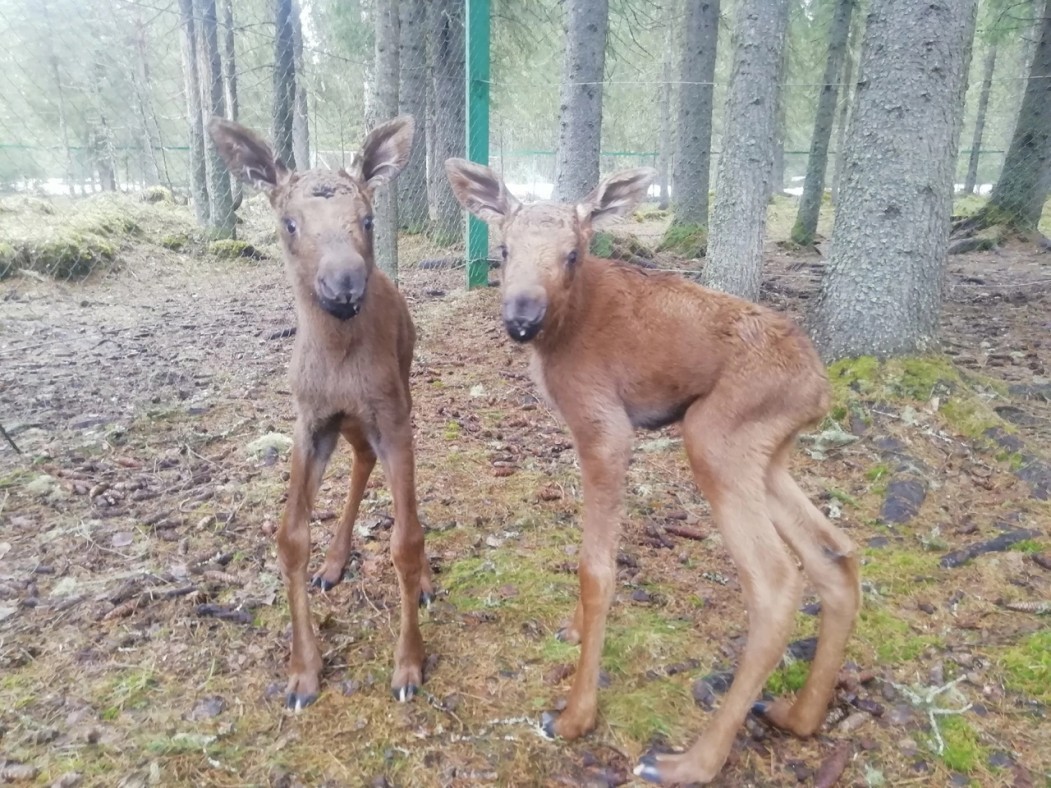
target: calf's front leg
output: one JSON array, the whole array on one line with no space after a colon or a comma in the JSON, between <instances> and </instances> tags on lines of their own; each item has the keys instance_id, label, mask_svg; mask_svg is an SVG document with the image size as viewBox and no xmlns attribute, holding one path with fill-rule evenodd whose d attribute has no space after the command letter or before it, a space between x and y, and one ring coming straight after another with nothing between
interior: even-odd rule
<instances>
[{"instance_id":1,"label":"calf's front leg","mask_svg":"<svg viewBox=\"0 0 1051 788\"><path fill-rule=\"evenodd\" d=\"M322 663L312 623L308 597L307 572L310 549L309 516L325 469L338 439L338 427L330 421L321 421L301 416L296 425L293 447L290 480L286 504L277 536L278 561L286 586L292 622L292 645L288 668L289 677L286 706L297 711L315 701L319 693L319 676Z\"/></svg>"},{"instance_id":2,"label":"calf's front leg","mask_svg":"<svg viewBox=\"0 0 1051 788\"><path fill-rule=\"evenodd\" d=\"M582 474L584 506L582 544L578 569L580 596L574 619L579 630L580 654L567 706L559 716L545 712L541 727L548 736L574 739L592 730L597 722L597 691L606 620L615 587L615 560L619 534L624 482L632 445L632 427L622 411L600 423L585 419L576 429L570 424L578 450ZM603 411L592 408L591 413Z\"/></svg>"}]
</instances>

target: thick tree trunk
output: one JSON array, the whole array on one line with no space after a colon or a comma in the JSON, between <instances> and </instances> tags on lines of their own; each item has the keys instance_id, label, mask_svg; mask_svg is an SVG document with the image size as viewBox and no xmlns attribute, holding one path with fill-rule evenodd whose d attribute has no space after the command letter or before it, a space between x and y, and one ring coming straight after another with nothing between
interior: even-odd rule
<instances>
[{"instance_id":1,"label":"thick tree trunk","mask_svg":"<svg viewBox=\"0 0 1051 788\"><path fill-rule=\"evenodd\" d=\"M565 0L565 44L561 91L559 131L556 155L554 193L554 200L567 201L581 199L598 184L602 117L602 102L605 53L608 25L608 0Z\"/></svg>"},{"instance_id":2,"label":"thick tree trunk","mask_svg":"<svg viewBox=\"0 0 1051 788\"><path fill-rule=\"evenodd\" d=\"M294 147L294 113L296 86L294 51L293 8L292 0L275 0L275 40L274 87L272 122L272 137L275 150L279 158L290 167L295 164Z\"/></svg>"},{"instance_id":3,"label":"thick tree trunk","mask_svg":"<svg viewBox=\"0 0 1051 788\"><path fill-rule=\"evenodd\" d=\"M237 121L239 117L239 105L235 50L235 35L233 11L233 0L222 0L223 49L222 53L223 81L225 99L226 117L231 120ZM239 178L231 175L231 192L235 211L240 204L242 196L242 186Z\"/></svg>"},{"instance_id":4,"label":"thick tree trunk","mask_svg":"<svg viewBox=\"0 0 1051 788\"><path fill-rule=\"evenodd\" d=\"M838 205L838 196L844 157L846 133L855 90L855 56L856 44L860 31L859 15L854 15L854 19L848 39L844 64L836 136L834 167L832 182L831 197L834 205Z\"/></svg>"},{"instance_id":5,"label":"thick tree trunk","mask_svg":"<svg viewBox=\"0 0 1051 788\"><path fill-rule=\"evenodd\" d=\"M985 123L997 55L997 45L994 43L989 45L983 64L983 73L974 128L969 155L967 172L965 177L964 192L968 194L973 194L976 188Z\"/></svg>"},{"instance_id":6,"label":"thick tree trunk","mask_svg":"<svg viewBox=\"0 0 1051 788\"><path fill-rule=\"evenodd\" d=\"M152 88L149 65L149 52L147 42L147 29L140 17L135 20L135 50L136 54L134 80L136 95L136 105L143 148L142 171L144 186L157 185L160 181L160 167L157 160L157 150L161 147L151 98Z\"/></svg>"},{"instance_id":7,"label":"thick tree trunk","mask_svg":"<svg viewBox=\"0 0 1051 788\"><path fill-rule=\"evenodd\" d=\"M399 19L398 0L379 0L373 8L375 27L375 53L372 100L372 126L376 126L398 115L399 56ZM379 187L373 197L374 221L374 254L376 264L396 282L398 273L397 240L398 218L397 187L396 182Z\"/></svg>"},{"instance_id":8,"label":"thick tree trunk","mask_svg":"<svg viewBox=\"0 0 1051 788\"><path fill-rule=\"evenodd\" d=\"M723 140L713 207L704 280L708 286L754 300L759 297L764 228L773 164L774 137L776 132L778 83L787 24L788 0L738 0L735 18L733 67L726 103Z\"/></svg>"},{"instance_id":9,"label":"thick tree trunk","mask_svg":"<svg viewBox=\"0 0 1051 788\"><path fill-rule=\"evenodd\" d=\"M182 58L189 130L189 160L191 196L197 220L201 226L208 226L210 213L203 121L203 110L201 98L201 86L198 70L197 35L193 0L179 0L182 26Z\"/></svg>"},{"instance_id":10,"label":"thick tree trunk","mask_svg":"<svg viewBox=\"0 0 1051 788\"><path fill-rule=\"evenodd\" d=\"M826 177L829 143L835 119L837 96L848 91L846 85L840 90L839 81L844 70L843 64L848 42L852 13L856 0L837 0L829 31L827 56L821 92L818 101L804 187L792 236L793 242L808 246L813 244L820 212Z\"/></svg>"},{"instance_id":11,"label":"thick tree trunk","mask_svg":"<svg viewBox=\"0 0 1051 788\"><path fill-rule=\"evenodd\" d=\"M674 163L672 205L674 213L673 223L678 226L706 229L708 224L714 79L720 10L719 0L687 0L683 30L679 73L680 79L677 126L677 151Z\"/></svg>"},{"instance_id":12,"label":"thick tree trunk","mask_svg":"<svg viewBox=\"0 0 1051 788\"><path fill-rule=\"evenodd\" d=\"M983 213L988 223L1002 223L1024 233L1035 232L1051 183L1051 0L1047 1L1043 10L1040 37L1032 62L1028 82L1013 135L1000 177L993 189L989 202Z\"/></svg>"},{"instance_id":13,"label":"thick tree trunk","mask_svg":"<svg viewBox=\"0 0 1051 788\"><path fill-rule=\"evenodd\" d=\"M868 355L884 357L927 351L934 344L940 309L959 132L975 19L976 0L947 0L925 3L919 11L912 0L880 0L868 14L860 65L863 81L859 83L855 108L848 135L841 205L836 215L830 259L813 319L813 336L826 359Z\"/></svg>"},{"instance_id":14,"label":"thick tree trunk","mask_svg":"<svg viewBox=\"0 0 1051 788\"><path fill-rule=\"evenodd\" d=\"M463 239L464 223L462 210L451 190L444 169L444 161L451 157L464 157L466 152L465 107L465 3L461 0L432 0L430 4L429 38L433 84L431 107L434 125L433 166L428 172L428 189L431 201L432 237L439 245L452 245Z\"/></svg>"},{"instance_id":15,"label":"thick tree trunk","mask_svg":"<svg viewBox=\"0 0 1051 788\"><path fill-rule=\"evenodd\" d=\"M398 178L398 209L400 226L413 234L422 232L426 226L428 218L426 175L426 99L428 75L426 53L426 19L427 9L425 0L399 0L400 43L399 64L400 73L399 98L400 112L412 115L416 121L416 137L409 162Z\"/></svg>"},{"instance_id":16,"label":"thick tree trunk","mask_svg":"<svg viewBox=\"0 0 1051 788\"><path fill-rule=\"evenodd\" d=\"M295 73L295 89L293 113L293 152L296 170L306 170L311 168L309 149L309 122L307 92L305 81L305 64L303 54L302 27L301 18L303 11L300 2L293 0L293 5L291 18L293 33L293 53Z\"/></svg>"},{"instance_id":17,"label":"thick tree trunk","mask_svg":"<svg viewBox=\"0 0 1051 788\"><path fill-rule=\"evenodd\" d=\"M218 29L215 0L196 0L200 35L201 80L206 104L201 123L206 123L208 116L226 117L223 76L218 39ZM206 166L210 204L209 228L216 238L233 238L235 228L235 220L229 173L210 135L205 135Z\"/></svg>"},{"instance_id":18,"label":"thick tree trunk","mask_svg":"<svg viewBox=\"0 0 1051 788\"><path fill-rule=\"evenodd\" d=\"M782 52L780 68L777 78L777 90L776 94L777 110L772 155L773 162L769 186L768 200L772 200L774 196L783 194L784 188L785 161L784 150L787 121L787 105L785 85L788 72L788 47L787 42L782 46Z\"/></svg>"}]
</instances>

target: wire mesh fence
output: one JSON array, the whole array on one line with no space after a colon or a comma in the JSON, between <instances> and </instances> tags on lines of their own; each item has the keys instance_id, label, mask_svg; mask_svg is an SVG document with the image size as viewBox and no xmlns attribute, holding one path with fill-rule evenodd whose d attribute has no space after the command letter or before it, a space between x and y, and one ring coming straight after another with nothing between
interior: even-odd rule
<instances>
[{"instance_id":1,"label":"wire mesh fence","mask_svg":"<svg viewBox=\"0 0 1051 788\"><path fill-rule=\"evenodd\" d=\"M227 254L277 253L271 231L244 221L261 198L228 177L204 128L210 114L235 119L271 140L279 156L297 168L347 166L369 127L401 111L418 117L414 158L396 188L403 265L462 258L463 215L444 179L443 159L465 155L467 113L464 90L467 54L464 3L453 0L348 3L320 0L46 0L0 2L0 30L8 43L0 86L0 190L6 195L0 272L7 276L25 268L61 278L81 276L120 256L121 226L140 221L115 195L155 202L189 218L184 232L164 235L169 247L184 246ZM492 7L489 67L489 160L521 197L551 197L556 183L566 32L565 6L553 0L527 4L496 1ZM611 3L600 82L585 86L602 94L600 174L625 166L653 165L661 174L653 196L665 203L675 189L673 178L680 93L685 10L680 2L658 4ZM999 174L1021 100L1033 35L976 44L959 155L958 190L986 195ZM793 11L783 66L773 192L796 198L802 192L825 56L830 12L803 4ZM712 182L723 137L721 110L730 71L732 41L726 23L718 28L710 151ZM859 32L855 29L837 90L827 183L833 188L853 86ZM769 233L777 240L787 231L775 222Z\"/></svg>"}]
</instances>

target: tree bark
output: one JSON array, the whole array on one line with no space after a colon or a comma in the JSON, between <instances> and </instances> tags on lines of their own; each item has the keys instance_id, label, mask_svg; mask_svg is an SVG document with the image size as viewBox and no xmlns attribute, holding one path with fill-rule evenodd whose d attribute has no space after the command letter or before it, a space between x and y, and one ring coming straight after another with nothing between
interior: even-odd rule
<instances>
[{"instance_id":1,"label":"tree bark","mask_svg":"<svg viewBox=\"0 0 1051 788\"><path fill-rule=\"evenodd\" d=\"M202 226L208 226L210 214L203 120L203 110L201 98L201 86L198 71L197 35L193 0L179 0L182 28L182 58L189 130L189 159L191 196L197 221Z\"/></svg>"},{"instance_id":2,"label":"tree bark","mask_svg":"<svg viewBox=\"0 0 1051 788\"><path fill-rule=\"evenodd\" d=\"M881 0L873 5L867 17L854 113L848 134L841 205L836 215L831 255L812 323L814 338L826 360L867 355L886 357L927 351L934 345L941 303L958 140L975 20L976 0L932 0L920 9L910 0Z\"/></svg>"},{"instance_id":3,"label":"tree bark","mask_svg":"<svg viewBox=\"0 0 1051 788\"><path fill-rule=\"evenodd\" d=\"M465 3L461 0L432 0L430 4L430 27L431 65L433 73L433 88L431 110L434 126L434 143L432 149L435 164L428 172L428 186L433 240L440 245L452 245L463 239L464 221L461 208L451 190L444 169L444 161L451 157L462 157L466 155L465 102L466 81L465 64Z\"/></svg>"},{"instance_id":4,"label":"tree bark","mask_svg":"<svg viewBox=\"0 0 1051 788\"><path fill-rule=\"evenodd\" d=\"M603 80L608 23L608 0L565 0L565 44L561 91L559 129L555 169L554 200L569 201L582 198L597 185L599 176L599 160L601 139Z\"/></svg>"},{"instance_id":5,"label":"tree bark","mask_svg":"<svg viewBox=\"0 0 1051 788\"><path fill-rule=\"evenodd\" d=\"M687 0L685 14L679 72L680 80L677 127L677 153L673 164L673 225L703 229L708 227L713 102L720 5L719 0Z\"/></svg>"},{"instance_id":6,"label":"tree bark","mask_svg":"<svg viewBox=\"0 0 1051 788\"><path fill-rule=\"evenodd\" d=\"M272 135L275 151L280 159L289 166L293 166L295 162L293 141L294 137L294 110L296 90L295 63L294 56L293 5L292 0L275 0L275 49L273 110L272 114L273 128Z\"/></svg>"},{"instance_id":7,"label":"tree bark","mask_svg":"<svg viewBox=\"0 0 1051 788\"><path fill-rule=\"evenodd\" d=\"M237 122L239 116L239 104L237 78L235 50L235 35L233 11L233 0L222 0L223 49L222 54L223 80L226 114L227 119ZM231 193L235 210L240 204L242 196L242 186L239 178L231 175Z\"/></svg>"},{"instance_id":8,"label":"tree bark","mask_svg":"<svg viewBox=\"0 0 1051 788\"><path fill-rule=\"evenodd\" d=\"M291 18L293 37L293 56L295 72L295 90L293 112L293 152L296 170L306 170L311 168L309 149L309 122L307 92L305 81L305 64L303 54L302 27L301 18L303 11L299 0L293 0Z\"/></svg>"},{"instance_id":9,"label":"tree bark","mask_svg":"<svg viewBox=\"0 0 1051 788\"><path fill-rule=\"evenodd\" d=\"M844 155L846 134L851 109L855 92L855 57L856 43L860 32L859 15L854 15L854 20L849 34L845 57L837 127L834 166L831 195L833 204L838 206L838 199Z\"/></svg>"},{"instance_id":10,"label":"tree bark","mask_svg":"<svg viewBox=\"0 0 1051 788\"><path fill-rule=\"evenodd\" d=\"M201 79L206 104L202 124L206 123L208 116L226 117L223 74L218 41L218 28L215 0L196 0L200 37ZM230 238L234 237L235 223L229 173L210 135L204 135L210 208L209 213L209 228L216 238Z\"/></svg>"},{"instance_id":11,"label":"tree bark","mask_svg":"<svg viewBox=\"0 0 1051 788\"><path fill-rule=\"evenodd\" d=\"M399 98L400 112L412 115L416 121L416 136L409 162L398 178L398 209L400 226L413 234L425 230L428 218L426 178L426 95L427 91L426 32L426 17L427 9L425 0L399 0L400 43L399 64L400 73Z\"/></svg>"},{"instance_id":12,"label":"tree bark","mask_svg":"<svg viewBox=\"0 0 1051 788\"><path fill-rule=\"evenodd\" d=\"M828 35L828 49L822 87L818 100L803 192L791 237L795 243L808 246L813 244L818 222L825 184L829 143L835 119L837 99L841 92L847 92L847 85L841 91L839 82L844 70L843 66L849 37L851 18L856 0L837 0Z\"/></svg>"},{"instance_id":13,"label":"tree bark","mask_svg":"<svg viewBox=\"0 0 1051 788\"><path fill-rule=\"evenodd\" d=\"M398 0L378 0L373 9L375 28L375 55L372 102L372 123L373 127L393 118L398 113L399 61L399 17ZM374 253L376 265L397 282L398 268L397 245L398 215L397 186L395 182L378 188L373 197L374 220Z\"/></svg>"},{"instance_id":14,"label":"tree bark","mask_svg":"<svg viewBox=\"0 0 1051 788\"><path fill-rule=\"evenodd\" d=\"M990 44L983 62L983 74L978 103L974 128L969 155L967 172L965 177L964 192L968 194L973 194L976 188L985 123L997 53L997 44Z\"/></svg>"},{"instance_id":15,"label":"tree bark","mask_svg":"<svg viewBox=\"0 0 1051 788\"><path fill-rule=\"evenodd\" d=\"M135 47L136 51L135 74L136 106L141 126L140 137L143 147L142 170L144 183L147 187L160 183L160 167L157 158L157 150L161 147L152 100L152 85L149 64L149 49L147 41L147 29L141 18L135 18Z\"/></svg>"},{"instance_id":16,"label":"tree bark","mask_svg":"<svg viewBox=\"0 0 1051 788\"><path fill-rule=\"evenodd\" d=\"M723 141L716 186L704 280L708 286L754 300L758 299L762 264L762 252L766 213L773 166L773 152L778 110L777 98L788 12L788 0L739 0L735 17L733 68L726 101Z\"/></svg>"},{"instance_id":17,"label":"tree bark","mask_svg":"<svg viewBox=\"0 0 1051 788\"><path fill-rule=\"evenodd\" d=\"M1033 57L1028 81L1016 125L1000 177L993 189L989 202L982 212L988 223L1000 223L1024 233L1031 233L1035 231L1051 185L1051 0L1044 6L1039 43Z\"/></svg>"},{"instance_id":18,"label":"tree bark","mask_svg":"<svg viewBox=\"0 0 1051 788\"><path fill-rule=\"evenodd\" d=\"M659 87L658 103L659 109L658 132L658 159L657 163L659 198L659 210L666 210L670 204L670 192L671 162L674 148L671 123L671 110L673 90L672 79L672 52L674 48L674 26L670 24L666 28L664 42L664 52L662 58L661 83Z\"/></svg>"}]
</instances>

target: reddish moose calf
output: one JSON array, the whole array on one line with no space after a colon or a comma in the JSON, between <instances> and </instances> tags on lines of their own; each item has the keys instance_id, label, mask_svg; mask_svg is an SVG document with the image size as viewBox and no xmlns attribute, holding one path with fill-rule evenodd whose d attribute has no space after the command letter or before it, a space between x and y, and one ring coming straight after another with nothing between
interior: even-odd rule
<instances>
[{"instance_id":1,"label":"reddish moose calf","mask_svg":"<svg viewBox=\"0 0 1051 788\"><path fill-rule=\"evenodd\" d=\"M572 620L558 636L582 647L567 706L560 715L545 714L542 724L547 734L573 740L596 725L598 673L606 620L615 585L615 560L624 483L636 427L654 429L679 421L695 481L708 499L724 544L738 568L750 629L735 679L705 733L683 754L645 754L635 774L657 783L709 782L717 775L750 708L774 725L801 736L813 735L823 721L861 600L855 545L814 506L789 474L788 463L798 432L821 419L829 406L829 388L823 365L805 334L786 317L735 297L705 289L678 276L599 259L587 254L593 228L632 210L644 196L655 172L646 168L611 175L576 206L551 203L521 204L490 168L452 158L445 165L454 193L468 211L497 228L502 236L502 319L512 340L531 344L531 372L539 389L567 423L578 453L583 481L583 540L579 564L580 599ZM819 644L806 684L796 698L752 705L784 651L803 589L797 557L822 600Z\"/></svg>"},{"instance_id":2,"label":"reddish moose calf","mask_svg":"<svg viewBox=\"0 0 1051 788\"><path fill-rule=\"evenodd\" d=\"M412 699L422 682L423 644L418 622L418 604L429 603L433 591L416 504L409 376L416 334L404 299L390 279L373 265L372 198L375 189L395 177L409 159L414 130L414 119L402 115L370 132L351 170L291 172L262 138L235 123L213 117L208 129L232 174L266 192L278 221L280 241L296 302L297 330L291 365L291 379L297 415L287 502L277 536L278 558L287 589L293 627L286 705L297 711L317 699L322 662L311 619L306 576L310 550L309 516L327 464L341 434L351 446L354 457L347 500L325 560L311 584L327 591L341 580L351 549L352 528L371 472L379 458L392 491L395 519L390 546L401 592L400 634L395 652L392 692L401 701Z\"/></svg>"}]
</instances>

